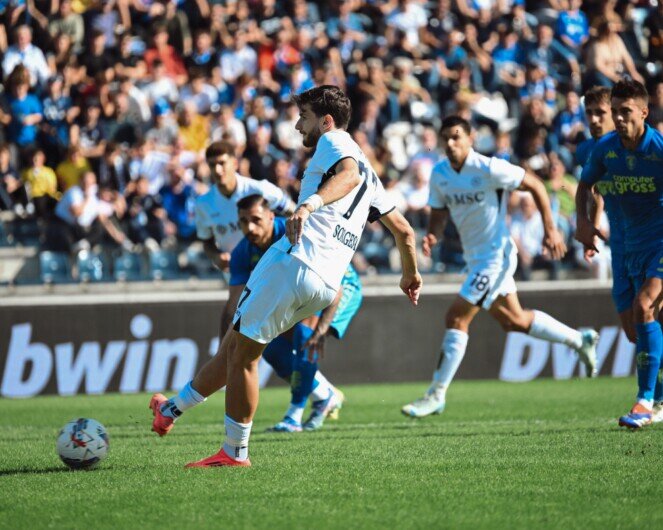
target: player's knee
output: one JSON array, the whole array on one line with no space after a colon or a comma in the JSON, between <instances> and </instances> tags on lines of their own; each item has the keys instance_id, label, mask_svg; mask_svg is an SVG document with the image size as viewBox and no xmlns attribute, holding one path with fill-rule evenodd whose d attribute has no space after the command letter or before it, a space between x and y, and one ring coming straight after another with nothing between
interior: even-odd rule
<instances>
[{"instance_id":1,"label":"player's knee","mask_svg":"<svg viewBox=\"0 0 663 530\"><path fill-rule=\"evenodd\" d=\"M654 320L654 305L649 297L645 293L641 293L634 302L633 309L633 316L636 323L642 323L649 322Z\"/></svg>"},{"instance_id":2,"label":"player's knee","mask_svg":"<svg viewBox=\"0 0 663 530\"><path fill-rule=\"evenodd\" d=\"M458 315L452 313L448 313L446 317L445 324L447 329L455 329L463 331L466 331L468 327L468 324L464 318Z\"/></svg>"}]
</instances>

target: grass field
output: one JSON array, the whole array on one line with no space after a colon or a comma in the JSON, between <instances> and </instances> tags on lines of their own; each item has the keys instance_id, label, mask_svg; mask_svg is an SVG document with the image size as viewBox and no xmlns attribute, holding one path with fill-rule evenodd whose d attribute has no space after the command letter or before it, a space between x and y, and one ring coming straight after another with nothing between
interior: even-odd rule
<instances>
[{"instance_id":1,"label":"grass field","mask_svg":"<svg viewBox=\"0 0 663 530\"><path fill-rule=\"evenodd\" d=\"M614 420L630 406L635 386L634 380L600 379L511 384L495 382L458 382L451 388L445 414L422 420L410 420L400 415L399 406L417 396L426 385L377 385L344 387L349 400L338 422L329 422L322 432L291 435L263 433L267 426L279 419L288 398L285 388L264 390L251 444L252 469L183 470L183 464L215 452L222 439L223 395L218 395L185 416L164 440L148 431L151 419L145 395L3 400L0 421L0 528L36 528L333 528L586 528L663 527L663 508L658 502L663 482L663 424L633 434L620 430ZM57 430L69 419L80 416L93 417L107 426L111 440L111 453L98 469L86 472L67 472L53 449Z\"/></svg>"}]
</instances>

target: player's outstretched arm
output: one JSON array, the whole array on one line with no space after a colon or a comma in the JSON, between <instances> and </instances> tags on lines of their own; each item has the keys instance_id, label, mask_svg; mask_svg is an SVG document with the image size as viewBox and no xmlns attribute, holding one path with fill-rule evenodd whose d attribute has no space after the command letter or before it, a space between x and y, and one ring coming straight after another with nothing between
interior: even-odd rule
<instances>
[{"instance_id":1,"label":"player's outstretched arm","mask_svg":"<svg viewBox=\"0 0 663 530\"><path fill-rule=\"evenodd\" d=\"M310 214L323 206L339 200L349 194L360 182L359 168L356 161L351 158L345 158L337 163L335 167L335 173L333 177L328 179L320 188L317 193L307 198L305 202L297 208L286 224L286 234L291 244L297 244L301 236L304 224Z\"/></svg>"},{"instance_id":2,"label":"player's outstretched arm","mask_svg":"<svg viewBox=\"0 0 663 530\"><path fill-rule=\"evenodd\" d=\"M565 255L567 250L566 245L561 235L556 228L551 208L548 194L542 181L535 175L527 171L519 188L521 191L529 191L532 195L543 220L544 230L543 246L549 251L553 259L560 259Z\"/></svg>"},{"instance_id":3,"label":"player's outstretched arm","mask_svg":"<svg viewBox=\"0 0 663 530\"><path fill-rule=\"evenodd\" d=\"M599 252L596 246L597 238L606 239L597 226L600 213L596 204L596 198L593 193L590 185L581 181L578 185L575 202L576 206L577 226L575 234L575 239L582 243L586 250L590 250L594 252Z\"/></svg>"},{"instance_id":4,"label":"player's outstretched arm","mask_svg":"<svg viewBox=\"0 0 663 530\"><path fill-rule=\"evenodd\" d=\"M429 220L427 234L424 236L422 244L422 249L425 256L430 257L432 253L432 248L442 239L448 219L449 211L448 209L431 208L431 213Z\"/></svg>"},{"instance_id":5,"label":"player's outstretched arm","mask_svg":"<svg viewBox=\"0 0 663 530\"><path fill-rule=\"evenodd\" d=\"M417 268L415 242L415 235L413 229L401 213L394 209L380 219L387 228L394 236L400 254L402 265L402 277L400 283L400 287L410 300L413 305L417 305L422 285L422 279Z\"/></svg>"}]
</instances>

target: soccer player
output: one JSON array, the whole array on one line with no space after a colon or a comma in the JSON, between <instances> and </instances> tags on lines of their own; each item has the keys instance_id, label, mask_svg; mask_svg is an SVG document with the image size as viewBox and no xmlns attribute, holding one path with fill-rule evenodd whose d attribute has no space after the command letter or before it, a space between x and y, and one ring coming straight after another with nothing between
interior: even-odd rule
<instances>
[{"instance_id":1,"label":"soccer player","mask_svg":"<svg viewBox=\"0 0 663 530\"><path fill-rule=\"evenodd\" d=\"M362 151L346 131L351 113L350 100L337 86L323 85L293 96L301 114L295 128L302 134L305 147L315 147L315 152L308 164L302 181L299 205L286 224L286 234L263 255L242 292L233 320L233 328L224 336L219 354L211 359L191 383L191 396L180 403L179 411L185 410L199 397L209 396L215 389L219 372L226 373L226 391L225 442L218 453L187 466L192 467L249 466L248 445L253 418L258 404L258 362L266 344L302 320L329 306L337 295L342 278L355 251L366 222L380 219L395 237L403 265L400 287L413 304L417 305L422 283L416 264L413 230L401 214L390 204L383 187ZM155 406L155 422L165 429L172 426L172 419Z\"/></svg>"},{"instance_id":2,"label":"soccer player","mask_svg":"<svg viewBox=\"0 0 663 530\"><path fill-rule=\"evenodd\" d=\"M635 342L635 331L632 315L632 306L635 294L634 288L626 270L624 252L624 238L623 215L613 188L600 181L593 188L588 202L586 193L576 193L576 203L577 217L585 219L591 216L593 225L598 228L602 210L605 209L610 227L610 239L611 261L613 277L612 297L618 313L622 327L631 342ZM576 152L576 161L583 167L587 164L591 151L601 138L615 129L610 108L610 89L606 87L593 87L584 96L585 113L589 126L591 138L578 145ZM597 250L595 237L592 247L585 246L584 256L590 262Z\"/></svg>"},{"instance_id":3,"label":"soccer player","mask_svg":"<svg viewBox=\"0 0 663 530\"><path fill-rule=\"evenodd\" d=\"M449 214L457 227L463 247L469 274L446 315L446 331L442 343L438 366L434 373L432 382L424 397L404 406L401 411L407 416L422 417L442 412L445 406L446 392L465 354L470 323L483 307L498 321L505 331L519 331L547 341L566 344L577 352L589 375L594 376L598 335L594 330L579 331L569 327L543 312L524 309L520 305L513 276L517 265L517 252L506 222L507 193L516 190L530 191L543 218L544 230L543 245L554 259L562 258L566 251L566 246L554 223L548 197L542 182L534 175L501 159L484 157L473 150L470 124L463 118L452 116L444 120L441 127L442 144L448 158L435 165L431 175L429 203L432 209L427 235L423 238L423 251L428 256L443 232Z\"/></svg>"},{"instance_id":4,"label":"soccer player","mask_svg":"<svg viewBox=\"0 0 663 530\"><path fill-rule=\"evenodd\" d=\"M272 341L263 353L263 357L272 365L279 376L291 383L291 404L282 421L271 428L271 432L295 432L316 430L322 427L326 416L336 413L342 406L343 394L332 386L318 370L317 357L318 352L323 352L325 335L330 332L338 338L342 338L350 322L360 307L362 298L360 281L354 268L350 266L343 277L340 290L333 302L319 315L314 315L295 325L291 332L286 332ZM235 308L253 269L270 246L285 234L285 219L275 218L266 200L261 195L250 195L237 203L240 226L245 237L233 250L230 263L230 293L228 303L231 308ZM310 417L302 424L303 413L309 394L313 399Z\"/></svg>"},{"instance_id":5,"label":"soccer player","mask_svg":"<svg viewBox=\"0 0 663 530\"><path fill-rule=\"evenodd\" d=\"M661 399L660 390L656 389L663 350L663 333L656 317L663 294L663 135L645 123L648 113L648 95L644 85L632 80L621 80L611 90L611 111L616 130L597 141L583 170L578 191L579 204L589 200L592 186L602 187L605 195L614 194L623 214L626 268L636 291L633 307L633 316L636 332L638 387L637 401L629 413L619 418L619 425L636 430L653 422L653 414L661 408L660 401L654 411L655 398ZM587 217L586 212L579 212L576 238L587 247L594 248L594 237L604 237Z\"/></svg>"}]
</instances>

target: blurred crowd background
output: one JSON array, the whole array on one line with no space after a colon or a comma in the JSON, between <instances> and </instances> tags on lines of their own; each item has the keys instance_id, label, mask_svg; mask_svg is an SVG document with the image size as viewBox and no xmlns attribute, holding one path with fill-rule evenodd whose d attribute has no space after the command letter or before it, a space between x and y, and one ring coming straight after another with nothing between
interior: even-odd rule
<instances>
[{"instance_id":1,"label":"blurred crowd background","mask_svg":"<svg viewBox=\"0 0 663 530\"><path fill-rule=\"evenodd\" d=\"M215 275L196 241L193 201L211 185L203 151L210 141L224 139L234 142L242 175L273 182L297 199L299 184L308 156L294 127L299 115L290 95L320 84L335 84L347 91L354 106L350 129L396 203L421 235L426 228L428 183L432 166L443 156L436 133L442 117L454 113L470 119L477 132L476 151L501 157L534 171L546 183L559 226L573 248L575 186L579 172L574 155L576 146L589 136L580 96L594 85L610 86L624 75L644 82L652 94L650 124L663 130L663 3L652 0L353 0L0 0L0 57L2 80L0 105L0 246L35 246L40 254L43 281L160 278ZM519 278L530 279L533 270L542 269L552 278L587 266L576 247L562 263L551 263L541 249L542 224L531 197L512 194L509 217L520 252ZM377 223L367 227L354 263L362 274L397 272L397 253L388 233ZM452 224L433 260L422 259L423 271L458 272L464 267L457 235ZM609 276L609 247L589 270L592 276Z\"/></svg>"}]
</instances>

